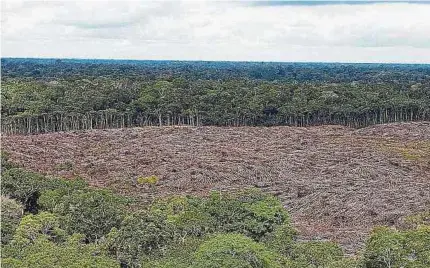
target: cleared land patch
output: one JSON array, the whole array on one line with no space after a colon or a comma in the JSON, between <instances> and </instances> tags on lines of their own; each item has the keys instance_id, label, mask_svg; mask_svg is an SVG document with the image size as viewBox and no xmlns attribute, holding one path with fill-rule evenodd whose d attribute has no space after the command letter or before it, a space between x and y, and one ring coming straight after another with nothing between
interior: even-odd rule
<instances>
[{"instance_id":1,"label":"cleared land patch","mask_svg":"<svg viewBox=\"0 0 430 268\"><path fill-rule=\"evenodd\" d=\"M425 122L379 125L357 130L339 126L304 127L241 127L233 128L211 127L155 127L68 132L23 136L2 136L2 147L10 153L13 161L29 169L51 175L67 177L82 176L94 186L109 187L121 193L140 197L144 200L171 194L191 194L204 195L210 190L238 189L252 186L277 195L291 213L303 239L333 239L339 242L349 251L354 251L365 238L371 227L380 224L395 225L405 216L430 208L430 123Z\"/></svg>"}]
</instances>

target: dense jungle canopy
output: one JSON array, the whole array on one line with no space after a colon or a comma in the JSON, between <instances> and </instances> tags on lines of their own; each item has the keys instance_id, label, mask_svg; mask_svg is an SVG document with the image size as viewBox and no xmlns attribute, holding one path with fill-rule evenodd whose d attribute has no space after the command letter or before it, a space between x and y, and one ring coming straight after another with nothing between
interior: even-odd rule
<instances>
[{"instance_id":1,"label":"dense jungle canopy","mask_svg":"<svg viewBox=\"0 0 430 268\"><path fill-rule=\"evenodd\" d=\"M176 125L259 126L282 125L302 126L326 124L340 124L355 127L360 127L379 123L426 120L430 120L430 65L396 64L291 63L261 62L204 62L168 61L100 60L61 59L29 59L3 58L1 62L2 72L2 132L23 134L98 128L111 128L152 125Z\"/></svg>"}]
</instances>

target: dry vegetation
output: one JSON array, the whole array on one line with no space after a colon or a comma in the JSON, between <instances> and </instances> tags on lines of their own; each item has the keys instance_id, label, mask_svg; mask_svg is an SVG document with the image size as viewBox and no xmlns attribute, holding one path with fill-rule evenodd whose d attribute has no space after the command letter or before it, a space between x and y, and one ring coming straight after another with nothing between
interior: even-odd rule
<instances>
[{"instance_id":1,"label":"dry vegetation","mask_svg":"<svg viewBox=\"0 0 430 268\"><path fill-rule=\"evenodd\" d=\"M333 239L339 242L349 251L356 250L372 226L379 224L395 225L406 215L424 210L430 206L430 122L402 123L374 126L358 130L337 126L306 127L302 128L286 127L245 127L231 128L209 127L155 127L44 134L28 136L3 136L2 140L4 149L11 153L11 159L29 169L48 174L68 177L82 176L95 186L111 187L117 191L146 199L171 194L205 194L211 189L235 189L252 186L277 195L291 213L303 239L317 238L324 239ZM153 175L157 176L156 186L136 182L138 178L149 177Z\"/></svg>"}]
</instances>

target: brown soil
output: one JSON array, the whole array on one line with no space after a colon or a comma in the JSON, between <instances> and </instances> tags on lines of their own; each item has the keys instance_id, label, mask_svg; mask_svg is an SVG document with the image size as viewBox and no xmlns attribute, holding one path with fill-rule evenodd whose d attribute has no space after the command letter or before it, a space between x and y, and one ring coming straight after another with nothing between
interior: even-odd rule
<instances>
[{"instance_id":1,"label":"brown soil","mask_svg":"<svg viewBox=\"0 0 430 268\"><path fill-rule=\"evenodd\" d=\"M339 126L302 127L244 127L232 128L210 127L155 127L44 134L29 136L3 136L2 140L4 149L11 153L12 160L29 169L47 174L66 177L80 176L88 180L92 185L112 188L119 192L144 198L174 194L205 194L212 189L238 189L253 186L278 196L292 215L302 239L332 239L341 243L349 253L359 248L371 228L382 224L393 225L406 215L418 212L430 207L430 123L425 122L379 125L357 130ZM154 188L136 183L137 177L155 175L161 178Z\"/></svg>"}]
</instances>

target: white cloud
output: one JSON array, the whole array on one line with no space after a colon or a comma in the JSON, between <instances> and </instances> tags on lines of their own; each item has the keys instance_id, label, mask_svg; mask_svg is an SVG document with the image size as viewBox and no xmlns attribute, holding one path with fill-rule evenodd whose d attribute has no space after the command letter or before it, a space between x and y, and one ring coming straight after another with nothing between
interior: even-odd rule
<instances>
[{"instance_id":1,"label":"white cloud","mask_svg":"<svg viewBox=\"0 0 430 268\"><path fill-rule=\"evenodd\" d=\"M430 12L430 4L396 3L358 4L291 5L253 4L245 2L140 2L136 1L106 2L97 1L73 2L13 2L7 0L2 2L2 56L27 57L69 57L155 59L226 60L293 61L392 62L419 62L430 63L430 21L427 16Z\"/></svg>"}]
</instances>

